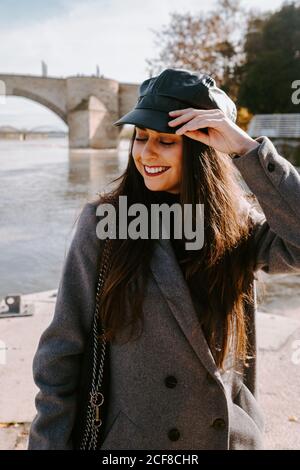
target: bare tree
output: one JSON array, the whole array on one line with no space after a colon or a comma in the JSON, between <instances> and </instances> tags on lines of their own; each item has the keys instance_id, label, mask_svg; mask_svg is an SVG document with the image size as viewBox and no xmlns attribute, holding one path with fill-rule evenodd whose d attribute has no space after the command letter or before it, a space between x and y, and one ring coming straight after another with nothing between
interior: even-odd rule
<instances>
[{"instance_id":1,"label":"bare tree","mask_svg":"<svg viewBox=\"0 0 300 470\"><path fill-rule=\"evenodd\" d=\"M174 12L170 14L170 21L168 25L164 25L161 31L152 31L156 36L154 41L159 53L157 58L151 59L146 59L148 73L150 77L159 73L166 67L184 68L191 71L197 70L210 75L217 81L218 85L222 85L229 89L234 88L234 76L235 68L243 62L243 33L247 26L245 10L240 4L240 0L217 0L214 9L208 12L199 12L195 14Z\"/></svg>"}]
</instances>

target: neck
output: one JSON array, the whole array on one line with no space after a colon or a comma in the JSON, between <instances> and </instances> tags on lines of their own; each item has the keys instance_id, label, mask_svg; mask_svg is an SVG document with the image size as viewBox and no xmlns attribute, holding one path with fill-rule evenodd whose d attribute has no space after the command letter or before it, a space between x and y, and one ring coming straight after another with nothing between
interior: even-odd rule
<instances>
[{"instance_id":1,"label":"neck","mask_svg":"<svg viewBox=\"0 0 300 470\"><path fill-rule=\"evenodd\" d=\"M180 202L180 193L172 193L165 191L151 191L150 196L152 202L161 203L167 203L171 204Z\"/></svg>"}]
</instances>

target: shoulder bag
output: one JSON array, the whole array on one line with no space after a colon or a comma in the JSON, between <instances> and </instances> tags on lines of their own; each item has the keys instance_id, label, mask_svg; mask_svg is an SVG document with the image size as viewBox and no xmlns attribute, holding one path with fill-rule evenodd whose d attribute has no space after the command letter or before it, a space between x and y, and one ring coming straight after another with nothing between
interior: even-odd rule
<instances>
[{"instance_id":1,"label":"shoulder bag","mask_svg":"<svg viewBox=\"0 0 300 470\"><path fill-rule=\"evenodd\" d=\"M103 432L104 424L107 412L107 404L105 398L109 393L109 349L105 339L99 341L99 335L105 332L99 320L99 303L103 290L105 280L110 268L112 242L107 238L104 243L103 253L101 258L99 275L96 294L95 310L92 327L88 339L81 363L81 376L79 381L78 402L74 426L72 432L73 445L75 449L82 450L96 450L100 448L103 440Z\"/></svg>"}]
</instances>

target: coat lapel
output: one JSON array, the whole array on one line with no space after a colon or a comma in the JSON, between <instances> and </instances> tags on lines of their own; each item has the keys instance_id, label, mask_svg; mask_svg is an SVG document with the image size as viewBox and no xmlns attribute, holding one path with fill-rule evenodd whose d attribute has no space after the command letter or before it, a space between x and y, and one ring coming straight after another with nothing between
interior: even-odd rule
<instances>
[{"instance_id":1,"label":"coat lapel","mask_svg":"<svg viewBox=\"0 0 300 470\"><path fill-rule=\"evenodd\" d=\"M179 265L171 243L169 239L159 239L154 245L155 247L150 265L151 270L160 289L162 294L169 305L170 309L188 341L199 359L207 370L219 380L219 382L223 385L220 373L216 365L199 322L188 286Z\"/></svg>"}]
</instances>

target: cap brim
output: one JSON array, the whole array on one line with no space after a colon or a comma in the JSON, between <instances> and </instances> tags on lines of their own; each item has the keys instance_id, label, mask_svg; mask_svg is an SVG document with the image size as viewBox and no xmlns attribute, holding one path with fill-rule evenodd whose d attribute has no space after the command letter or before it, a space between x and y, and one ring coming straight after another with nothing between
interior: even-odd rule
<instances>
[{"instance_id":1,"label":"cap brim","mask_svg":"<svg viewBox=\"0 0 300 470\"><path fill-rule=\"evenodd\" d=\"M158 132L167 133L175 133L178 126L172 127L167 124L173 118L165 112L152 109L145 109L141 108L139 109L134 109L128 113L118 120L113 123L113 125L118 126L125 124L130 124L147 128L154 130Z\"/></svg>"}]
</instances>

